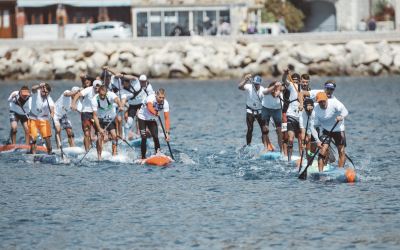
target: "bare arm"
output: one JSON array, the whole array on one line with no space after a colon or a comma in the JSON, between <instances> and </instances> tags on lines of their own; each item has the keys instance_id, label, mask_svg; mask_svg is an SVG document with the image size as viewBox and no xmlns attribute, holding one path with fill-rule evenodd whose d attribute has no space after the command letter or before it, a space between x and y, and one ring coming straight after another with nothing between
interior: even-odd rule
<instances>
[{"instance_id":1,"label":"bare arm","mask_svg":"<svg viewBox=\"0 0 400 250\"><path fill-rule=\"evenodd\" d=\"M308 91L304 92L299 92L298 95L298 100L300 104L299 107L299 111L302 111L303 109L304 97L310 97L310 92Z\"/></svg>"},{"instance_id":2,"label":"bare arm","mask_svg":"<svg viewBox=\"0 0 400 250\"><path fill-rule=\"evenodd\" d=\"M76 91L71 91L67 93L64 93L65 98L66 97L70 97L74 95L79 92L81 91L79 90L74 90Z\"/></svg>"},{"instance_id":3,"label":"bare arm","mask_svg":"<svg viewBox=\"0 0 400 250\"><path fill-rule=\"evenodd\" d=\"M76 105L75 107L77 100L81 97L83 97L82 93L79 93L75 95L72 102L71 109L72 110L76 110Z\"/></svg>"},{"instance_id":4,"label":"bare arm","mask_svg":"<svg viewBox=\"0 0 400 250\"><path fill-rule=\"evenodd\" d=\"M282 91L286 88L282 86L280 82L276 82L274 86L269 87L263 91L263 94L266 95L271 94L273 90L278 89L281 91Z\"/></svg>"},{"instance_id":5,"label":"bare arm","mask_svg":"<svg viewBox=\"0 0 400 250\"><path fill-rule=\"evenodd\" d=\"M124 102L123 100L122 104L118 98L117 96L115 99L114 97L114 102L118 105L120 110L123 111L124 111Z\"/></svg>"},{"instance_id":6,"label":"bare arm","mask_svg":"<svg viewBox=\"0 0 400 250\"><path fill-rule=\"evenodd\" d=\"M104 131L103 130L100 126L99 121L97 114L97 111L93 111L93 117L95 124L97 127L100 134L102 135Z\"/></svg>"},{"instance_id":7,"label":"bare arm","mask_svg":"<svg viewBox=\"0 0 400 250\"><path fill-rule=\"evenodd\" d=\"M283 69L284 73L282 79L283 84L286 84L284 85L289 86L291 82L289 82L291 81L287 79L287 76L289 72L289 70L287 67Z\"/></svg>"},{"instance_id":8,"label":"bare arm","mask_svg":"<svg viewBox=\"0 0 400 250\"><path fill-rule=\"evenodd\" d=\"M239 83L241 84L238 85L238 89L241 90L245 90L244 85L245 87L246 82L253 76L251 74L247 74L249 75L246 75L243 81Z\"/></svg>"},{"instance_id":9,"label":"bare arm","mask_svg":"<svg viewBox=\"0 0 400 250\"><path fill-rule=\"evenodd\" d=\"M52 106L50 106L50 115L53 119L54 117L54 107Z\"/></svg>"}]
</instances>

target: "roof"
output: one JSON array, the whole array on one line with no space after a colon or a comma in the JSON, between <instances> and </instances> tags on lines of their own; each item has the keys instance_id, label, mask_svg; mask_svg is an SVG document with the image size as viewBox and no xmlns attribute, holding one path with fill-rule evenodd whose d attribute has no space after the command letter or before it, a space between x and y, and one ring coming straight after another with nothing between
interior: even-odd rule
<instances>
[{"instance_id":1,"label":"roof","mask_svg":"<svg viewBox=\"0 0 400 250\"><path fill-rule=\"evenodd\" d=\"M41 7L45 6L61 4L74 6L79 7L106 7L127 6L131 6L131 0L115 0L111 1L107 0L56 0L34 0L36 1L28 0L18 0L17 3L18 7Z\"/></svg>"}]
</instances>

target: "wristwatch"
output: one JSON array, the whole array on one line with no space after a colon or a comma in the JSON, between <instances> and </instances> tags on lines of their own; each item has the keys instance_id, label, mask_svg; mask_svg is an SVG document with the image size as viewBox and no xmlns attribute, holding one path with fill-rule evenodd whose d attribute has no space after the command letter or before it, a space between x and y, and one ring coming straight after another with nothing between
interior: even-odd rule
<instances>
[{"instance_id":1,"label":"wristwatch","mask_svg":"<svg viewBox=\"0 0 400 250\"><path fill-rule=\"evenodd\" d=\"M168 134L170 134L170 132L168 131L165 132Z\"/></svg>"}]
</instances>

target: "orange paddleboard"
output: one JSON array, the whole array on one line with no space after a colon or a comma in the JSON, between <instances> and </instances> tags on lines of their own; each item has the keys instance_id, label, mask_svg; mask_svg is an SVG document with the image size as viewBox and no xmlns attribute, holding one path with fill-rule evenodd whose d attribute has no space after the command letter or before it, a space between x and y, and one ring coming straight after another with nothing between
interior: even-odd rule
<instances>
[{"instance_id":1,"label":"orange paddleboard","mask_svg":"<svg viewBox=\"0 0 400 250\"><path fill-rule=\"evenodd\" d=\"M21 149L25 149L30 150L31 146L29 145L0 145L0 152L13 150L13 149L17 148ZM37 146L37 149L38 151L42 151L47 152L47 148L46 148L42 146Z\"/></svg>"},{"instance_id":2,"label":"orange paddleboard","mask_svg":"<svg viewBox=\"0 0 400 250\"><path fill-rule=\"evenodd\" d=\"M167 163L171 162L173 160L167 156L163 154L158 154L145 159L140 159L136 160L136 163L140 164L144 164L153 165L163 166Z\"/></svg>"}]
</instances>

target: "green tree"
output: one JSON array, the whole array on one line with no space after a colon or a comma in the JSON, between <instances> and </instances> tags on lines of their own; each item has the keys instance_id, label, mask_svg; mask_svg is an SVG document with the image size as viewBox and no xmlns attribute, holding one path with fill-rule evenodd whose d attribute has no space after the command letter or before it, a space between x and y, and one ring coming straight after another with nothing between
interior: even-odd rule
<instances>
[{"instance_id":1,"label":"green tree","mask_svg":"<svg viewBox=\"0 0 400 250\"><path fill-rule=\"evenodd\" d=\"M303 21L305 17L302 11L296 8L292 3L288 1L276 0L265 0L265 9L262 10L262 22L269 22L277 22L282 14L285 18L285 25L288 30L292 32L297 32L302 29L304 25Z\"/></svg>"}]
</instances>

